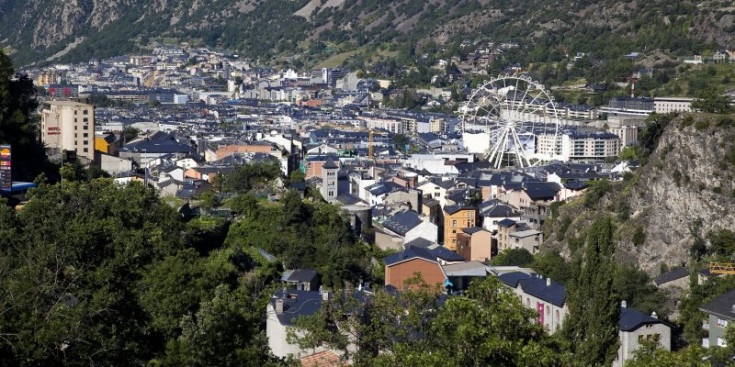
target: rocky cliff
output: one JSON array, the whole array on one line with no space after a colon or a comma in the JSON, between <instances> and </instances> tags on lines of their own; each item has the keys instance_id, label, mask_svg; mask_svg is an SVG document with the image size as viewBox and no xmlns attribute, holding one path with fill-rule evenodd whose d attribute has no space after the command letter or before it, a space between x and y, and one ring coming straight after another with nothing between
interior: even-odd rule
<instances>
[{"instance_id":1,"label":"rocky cliff","mask_svg":"<svg viewBox=\"0 0 735 367\"><path fill-rule=\"evenodd\" d=\"M647 157L645 165L634 175L629 175L626 181L612 184L598 200L591 198L580 198L561 207L555 219L547 223L550 246L556 247L567 255L580 245L585 229L593 219L601 215L609 215L617 218L618 224L616 257L622 262L638 263L642 269L655 273L661 264L675 265L690 261L690 248L697 238L705 240L710 231L722 229L735 230L735 116L726 116L702 114L688 114L678 117L667 123L652 153Z\"/></svg>"},{"instance_id":2,"label":"rocky cliff","mask_svg":"<svg viewBox=\"0 0 735 367\"><path fill-rule=\"evenodd\" d=\"M342 52L359 47L376 48L390 44L458 43L463 40L513 41L528 45L538 43L541 53L550 55L553 47L558 52L591 52L603 56L615 56L644 49L695 52L730 44L735 38L735 11L727 1L694 2L681 0L623 1L564 0L553 2L540 0L182 0L0 0L0 44L21 65L50 58L54 61L86 61L92 57L105 57L149 46L154 41L185 41L195 44L223 47L252 58L286 54L296 55L314 51L319 56L328 57L328 50L310 48L309 42L319 40L330 43L331 49L340 46Z\"/></svg>"}]
</instances>

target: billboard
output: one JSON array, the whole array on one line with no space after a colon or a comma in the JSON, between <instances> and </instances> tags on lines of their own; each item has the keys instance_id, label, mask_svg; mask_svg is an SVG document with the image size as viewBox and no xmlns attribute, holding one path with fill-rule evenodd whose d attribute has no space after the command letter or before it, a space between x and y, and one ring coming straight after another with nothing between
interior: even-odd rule
<instances>
[{"instance_id":1,"label":"billboard","mask_svg":"<svg viewBox=\"0 0 735 367\"><path fill-rule=\"evenodd\" d=\"M11 164L11 146L6 144L0 146L0 189L5 190L10 190L12 187Z\"/></svg>"},{"instance_id":2,"label":"billboard","mask_svg":"<svg viewBox=\"0 0 735 367\"><path fill-rule=\"evenodd\" d=\"M544 303L538 302L537 302L538 322L539 324L543 325L544 323Z\"/></svg>"}]
</instances>

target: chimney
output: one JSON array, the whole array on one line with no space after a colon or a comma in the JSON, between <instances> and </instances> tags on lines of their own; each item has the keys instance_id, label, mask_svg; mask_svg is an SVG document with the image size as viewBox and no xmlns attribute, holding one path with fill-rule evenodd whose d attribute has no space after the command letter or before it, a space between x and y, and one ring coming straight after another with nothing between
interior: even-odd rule
<instances>
[{"instance_id":1,"label":"chimney","mask_svg":"<svg viewBox=\"0 0 735 367\"><path fill-rule=\"evenodd\" d=\"M549 286L551 286L551 278L548 278L547 276L546 280L546 284L547 288Z\"/></svg>"},{"instance_id":2,"label":"chimney","mask_svg":"<svg viewBox=\"0 0 735 367\"><path fill-rule=\"evenodd\" d=\"M284 304L284 300L281 298L277 298L276 300L275 311L277 315L281 315L283 314Z\"/></svg>"},{"instance_id":3,"label":"chimney","mask_svg":"<svg viewBox=\"0 0 735 367\"><path fill-rule=\"evenodd\" d=\"M624 299L621 303L621 307L623 308L627 308L627 303Z\"/></svg>"},{"instance_id":4,"label":"chimney","mask_svg":"<svg viewBox=\"0 0 735 367\"><path fill-rule=\"evenodd\" d=\"M654 310L651 314L651 317L655 319L659 318L657 316L657 314Z\"/></svg>"}]
</instances>

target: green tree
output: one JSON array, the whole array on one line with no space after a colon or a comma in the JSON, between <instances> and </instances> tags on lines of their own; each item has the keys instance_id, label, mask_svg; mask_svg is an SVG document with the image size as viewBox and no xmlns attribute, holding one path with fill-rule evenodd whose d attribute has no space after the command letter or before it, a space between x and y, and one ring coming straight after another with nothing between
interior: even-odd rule
<instances>
[{"instance_id":1,"label":"green tree","mask_svg":"<svg viewBox=\"0 0 735 367\"><path fill-rule=\"evenodd\" d=\"M614 251L613 237L614 227L611 219L606 216L595 221L588 232L584 254L575 256L571 268L571 280L567 286L567 302L569 306L569 315L564 327L564 333L567 337L575 355L575 361L584 366L603 366L612 363L618 348L618 323L620 315L619 297L614 293L614 278L615 265L612 259Z\"/></svg>"},{"instance_id":2,"label":"green tree","mask_svg":"<svg viewBox=\"0 0 735 367\"><path fill-rule=\"evenodd\" d=\"M493 265L504 266L519 266L523 267L529 265L534 261L534 257L526 249L520 248L514 249L508 249L500 253L495 257L491 261Z\"/></svg>"},{"instance_id":3,"label":"green tree","mask_svg":"<svg viewBox=\"0 0 735 367\"><path fill-rule=\"evenodd\" d=\"M538 253L534 255L531 267L546 278L550 278L560 283L564 284L568 281L570 274L569 265L565 259L556 251L550 251L543 253Z\"/></svg>"},{"instance_id":4,"label":"green tree","mask_svg":"<svg viewBox=\"0 0 735 367\"><path fill-rule=\"evenodd\" d=\"M710 243L710 251L715 254L727 256L731 256L735 255L735 232L725 229L718 230L713 230L708 233L707 238Z\"/></svg>"},{"instance_id":5,"label":"green tree","mask_svg":"<svg viewBox=\"0 0 735 367\"><path fill-rule=\"evenodd\" d=\"M16 75L10 60L4 53L0 51L0 144L10 144L12 148L13 163L12 168L13 179L17 181L33 181L40 173L45 173L46 177L58 180L58 168L47 160L43 147L38 141L39 132L37 128L38 124L33 120L32 116L38 105L35 98L36 92L33 85L33 81L23 75Z\"/></svg>"},{"instance_id":6,"label":"green tree","mask_svg":"<svg viewBox=\"0 0 735 367\"><path fill-rule=\"evenodd\" d=\"M730 99L726 96L718 92L715 89L709 88L700 92L692 103L692 109L707 113L726 114L731 113L733 109L732 108Z\"/></svg>"},{"instance_id":7,"label":"green tree","mask_svg":"<svg viewBox=\"0 0 735 367\"><path fill-rule=\"evenodd\" d=\"M625 367L647 367L651 366L670 367L678 367L682 366L693 367L703 367L712 366L706 357L706 351L702 348L698 346L691 346L682 350L676 351L669 351L661 348L659 344L648 341L644 341L639 349L633 352L633 358L625 363Z\"/></svg>"},{"instance_id":8,"label":"green tree","mask_svg":"<svg viewBox=\"0 0 735 367\"><path fill-rule=\"evenodd\" d=\"M356 354L351 354L355 366L490 366L494 365L513 366L561 366L570 364L569 354L562 343L546 334L539 324L530 320L535 316L535 311L524 307L515 293L496 278L490 277L473 283L465 294L449 298L439 307L439 290L428 286L420 277L408 280L409 286L401 294L377 290L373 296L357 298L350 289L333 296L315 315L301 318L296 322L297 328L291 332L291 339L301 342L303 347L331 346L349 353L350 340L357 348Z\"/></svg>"},{"instance_id":9,"label":"green tree","mask_svg":"<svg viewBox=\"0 0 735 367\"><path fill-rule=\"evenodd\" d=\"M621 300L625 300L629 307L642 312L649 314L654 311L662 318L669 312L665 308L666 296L653 285L650 278L647 273L632 265L621 265L616 267L614 274L613 288L615 293Z\"/></svg>"}]
</instances>

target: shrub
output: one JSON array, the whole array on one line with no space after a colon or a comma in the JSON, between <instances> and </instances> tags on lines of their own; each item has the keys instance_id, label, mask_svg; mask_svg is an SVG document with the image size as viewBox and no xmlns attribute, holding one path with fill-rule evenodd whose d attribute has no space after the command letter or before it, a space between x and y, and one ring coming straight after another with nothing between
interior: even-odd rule
<instances>
[{"instance_id":1,"label":"shrub","mask_svg":"<svg viewBox=\"0 0 735 367\"><path fill-rule=\"evenodd\" d=\"M694 125L696 130L701 131L706 129L709 128L710 124L707 120L699 120Z\"/></svg>"},{"instance_id":2,"label":"shrub","mask_svg":"<svg viewBox=\"0 0 735 367\"><path fill-rule=\"evenodd\" d=\"M680 129L684 129L684 128L692 125L694 121L694 119L692 115L687 115L681 120L680 125Z\"/></svg>"},{"instance_id":3,"label":"shrub","mask_svg":"<svg viewBox=\"0 0 735 367\"><path fill-rule=\"evenodd\" d=\"M632 237L632 241L635 246L639 246L645 242L646 235L643 228L641 226L637 226L634 232Z\"/></svg>"}]
</instances>

